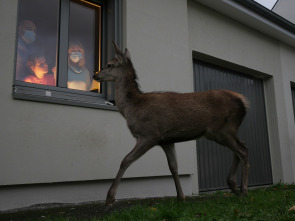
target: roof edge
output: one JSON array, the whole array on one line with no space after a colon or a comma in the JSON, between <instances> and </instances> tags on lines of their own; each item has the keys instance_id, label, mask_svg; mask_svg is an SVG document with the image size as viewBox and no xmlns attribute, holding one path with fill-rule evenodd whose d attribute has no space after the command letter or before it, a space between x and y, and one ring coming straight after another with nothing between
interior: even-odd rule
<instances>
[{"instance_id":1,"label":"roof edge","mask_svg":"<svg viewBox=\"0 0 295 221\"><path fill-rule=\"evenodd\" d=\"M256 2L252 0L233 0L239 3L241 5L253 11L274 23L287 30L295 34L295 25L291 22L279 15L272 11L268 9Z\"/></svg>"}]
</instances>

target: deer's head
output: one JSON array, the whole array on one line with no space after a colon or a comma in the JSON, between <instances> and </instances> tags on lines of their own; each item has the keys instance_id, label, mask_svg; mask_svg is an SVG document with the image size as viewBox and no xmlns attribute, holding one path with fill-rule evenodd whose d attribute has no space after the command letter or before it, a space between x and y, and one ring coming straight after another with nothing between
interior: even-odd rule
<instances>
[{"instance_id":1,"label":"deer's head","mask_svg":"<svg viewBox=\"0 0 295 221\"><path fill-rule=\"evenodd\" d=\"M130 63L131 59L130 53L129 53L128 49L125 49L125 52L123 53L116 44L114 41L113 44L115 52L115 57L109 61L105 67L100 72L96 72L93 78L98 81L115 81L121 77L123 73L124 67Z\"/></svg>"}]
</instances>

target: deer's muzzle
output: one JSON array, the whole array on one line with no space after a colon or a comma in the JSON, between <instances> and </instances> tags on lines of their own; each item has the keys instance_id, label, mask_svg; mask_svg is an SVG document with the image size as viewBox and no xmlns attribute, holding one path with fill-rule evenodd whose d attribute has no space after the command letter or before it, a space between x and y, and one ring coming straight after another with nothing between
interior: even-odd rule
<instances>
[{"instance_id":1,"label":"deer's muzzle","mask_svg":"<svg viewBox=\"0 0 295 221\"><path fill-rule=\"evenodd\" d=\"M101 71L96 71L94 75L93 74L93 79L97 81L100 81L99 72Z\"/></svg>"}]
</instances>

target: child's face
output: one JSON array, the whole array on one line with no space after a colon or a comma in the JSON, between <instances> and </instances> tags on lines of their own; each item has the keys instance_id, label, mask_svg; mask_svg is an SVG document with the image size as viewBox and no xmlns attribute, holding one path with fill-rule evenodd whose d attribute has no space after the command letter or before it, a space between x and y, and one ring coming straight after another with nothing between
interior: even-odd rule
<instances>
[{"instance_id":1,"label":"child's face","mask_svg":"<svg viewBox=\"0 0 295 221\"><path fill-rule=\"evenodd\" d=\"M32 66L32 69L35 74L37 77L44 74L48 72L48 66L45 58L43 57L39 57L35 59L36 64L34 65L36 66Z\"/></svg>"}]
</instances>

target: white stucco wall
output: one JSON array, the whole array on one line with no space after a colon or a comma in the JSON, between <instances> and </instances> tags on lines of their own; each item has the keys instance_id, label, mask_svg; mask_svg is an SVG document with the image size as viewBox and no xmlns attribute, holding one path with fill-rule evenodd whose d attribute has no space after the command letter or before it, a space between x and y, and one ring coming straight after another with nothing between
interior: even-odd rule
<instances>
[{"instance_id":1,"label":"white stucco wall","mask_svg":"<svg viewBox=\"0 0 295 221\"><path fill-rule=\"evenodd\" d=\"M188 0L189 34L190 47L192 51L204 54L212 57L211 62L215 59L217 64L222 60L224 64L231 66L233 63L238 70L247 74L251 73L264 80L264 84L266 103L266 107L271 156L273 177L275 183L281 181L290 183L295 181L294 164L293 159L294 151L294 119L291 95L290 81L294 81L295 75L294 70L294 49L290 46L282 44L277 40L232 19L195 1Z\"/></svg>"},{"instance_id":2,"label":"white stucco wall","mask_svg":"<svg viewBox=\"0 0 295 221\"><path fill-rule=\"evenodd\" d=\"M295 1L291 0L279 0L276 4L274 8L273 7L273 11L284 18L288 20L294 24L295 22L295 16L294 11L295 5Z\"/></svg>"},{"instance_id":3,"label":"white stucco wall","mask_svg":"<svg viewBox=\"0 0 295 221\"><path fill-rule=\"evenodd\" d=\"M135 141L127 129L125 121L118 112L45 103L18 100L12 99L12 91L15 51L17 12L17 1L1 0L1 27L5 29L6 36L1 37L1 43L5 49L0 52L2 70L0 98L4 105L1 109L1 123L6 126L1 128L0 185L24 184L107 179L114 178L121 161L126 154L134 147ZM186 34L176 32L171 36L171 29L164 29L165 24L172 28L176 20L180 26L187 27L186 3L175 0L173 5L170 1L137 1L127 0L124 15L126 24L122 24L126 35L125 43L131 52L144 91L157 90L164 90L193 91L193 83L189 80L192 75L190 71L187 39L188 35L187 28L183 28ZM126 173L126 177L160 176L170 174L163 151L159 148L154 148L141 159L136 162ZM179 168L181 174L193 174L193 143L176 145L183 148L177 150L179 158ZM176 4L181 11L183 19L176 19L174 15ZM144 12L150 12L149 7L166 12L160 13L155 11L144 16ZM164 45L165 36L170 39ZM155 30L148 31L149 27ZM144 41L144 44L137 44ZM173 48L171 43L175 43Z\"/></svg>"},{"instance_id":4,"label":"white stucco wall","mask_svg":"<svg viewBox=\"0 0 295 221\"><path fill-rule=\"evenodd\" d=\"M189 31L190 46L193 51L199 52L245 67L271 75L276 74L280 71L279 58L279 45L277 41L262 34L248 27L194 1L190 0L188 9L189 19Z\"/></svg>"},{"instance_id":5,"label":"white stucco wall","mask_svg":"<svg viewBox=\"0 0 295 221\"><path fill-rule=\"evenodd\" d=\"M194 90L191 54L189 50L188 37L187 6L186 1L170 0L166 0L156 1L158 0L147 1L127 0L126 14L127 18L126 27L126 39L125 43L131 52L132 59L139 77L139 81L143 91L166 91L191 92Z\"/></svg>"},{"instance_id":6,"label":"white stucco wall","mask_svg":"<svg viewBox=\"0 0 295 221\"><path fill-rule=\"evenodd\" d=\"M290 160L291 165L287 164L285 165L293 169L289 172L293 175L285 179L291 182L295 182L295 126L294 111L293 107L290 82L295 83L295 48L290 47L284 44L280 44L281 65L282 71L282 75L284 86L279 90L282 90L286 108L285 113L287 114L283 115L286 119L285 124L281 126L286 130L281 131L286 134L284 134L286 142L285 147L288 151L289 155L285 156L288 158L284 162L289 162Z\"/></svg>"},{"instance_id":7,"label":"white stucco wall","mask_svg":"<svg viewBox=\"0 0 295 221\"><path fill-rule=\"evenodd\" d=\"M2 103L1 112L1 122L0 187L2 191L12 185L49 183L78 181L105 180L110 185L109 179L114 179L123 157L135 146L135 141L128 130L125 121L118 112L105 110L19 100L13 99L12 94L13 77L15 62L15 53L17 32L17 0L1 0L0 15L0 26L5 31L1 37L1 47L0 56L1 76L0 99ZM192 73L188 48L187 9L185 1L143 1L125 0L124 4L123 19L124 45L129 48L139 77L139 81L144 91L158 90L193 91ZM159 147L155 147L130 167L125 174L124 178L166 176L170 174L164 153ZM195 141L176 145L179 162L179 174L194 174ZM158 196L162 194L155 189L166 187L167 178L164 183L155 183L150 193L141 191L137 197ZM192 182L190 178L183 179L185 193L190 195L192 191ZM96 188L100 192L95 199L104 199L106 192L104 188ZM174 195L176 190L168 185L164 195ZM183 28L183 32L170 30L176 23ZM119 198L128 196L127 188L123 188ZM175 5L177 5L177 11L181 13L181 19L175 17ZM3 197L0 205L5 206L5 201ZM11 202L7 208L13 208L13 202ZM28 191L20 195L28 195ZM98 187L105 184L97 183ZM34 203L29 198L27 202ZM130 193L129 197L136 197ZM164 27L169 25L169 29Z\"/></svg>"}]
</instances>

